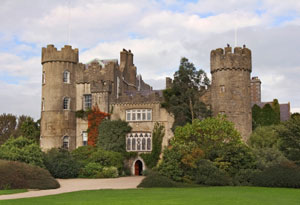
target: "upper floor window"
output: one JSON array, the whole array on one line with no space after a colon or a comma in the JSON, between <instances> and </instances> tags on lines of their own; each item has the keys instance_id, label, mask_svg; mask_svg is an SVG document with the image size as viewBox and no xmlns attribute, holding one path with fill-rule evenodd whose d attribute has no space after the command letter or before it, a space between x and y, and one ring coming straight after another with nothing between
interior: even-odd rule
<instances>
[{"instance_id":1,"label":"upper floor window","mask_svg":"<svg viewBox=\"0 0 300 205\"><path fill-rule=\"evenodd\" d=\"M63 139L63 141L62 148L67 149L69 148L69 137L68 136L64 136Z\"/></svg>"},{"instance_id":2,"label":"upper floor window","mask_svg":"<svg viewBox=\"0 0 300 205\"><path fill-rule=\"evenodd\" d=\"M220 92L223 93L225 92L225 87L226 86L222 85L220 87Z\"/></svg>"},{"instance_id":3,"label":"upper floor window","mask_svg":"<svg viewBox=\"0 0 300 205\"><path fill-rule=\"evenodd\" d=\"M84 95L84 110L87 110L92 108L92 95L88 94L90 95Z\"/></svg>"},{"instance_id":4,"label":"upper floor window","mask_svg":"<svg viewBox=\"0 0 300 205\"><path fill-rule=\"evenodd\" d=\"M42 101L41 108L43 112L45 108L45 103L44 98L42 98Z\"/></svg>"},{"instance_id":5,"label":"upper floor window","mask_svg":"<svg viewBox=\"0 0 300 205\"><path fill-rule=\"evenodd\" d=\"M42 84L45 84L45 72L43 70L42 77Z\"/></svg>"},{"instance_id":6,"label":"upper floor window","mask_svg":"<svg viewBox=\"0 0 300 205\"><path fill-rule=\"evenodd\" d=\"M152 110L150 109L133 109L131 110L126 110L126 121L151 121L152 119Z\"/></svg>"},{"instance_id":7,"label":"upper floor window","mask_svg":"<svg viewBox=\"0 0 300 205\"><path fill-rule=\"evenodd\" d=\"M140 152L151 151L152 149L152 137L151 133L129 133L126 137L126 150L129 151L142 151Z\"/></svg>"},{"instance_id":8,"label":"upper floor window","mask_svg":"<svg viewBox=\"0 0 300 205\"><path fill-rule=\"evenodd\" d=\"M63 109L66 110L70 109L70 98L69 97L65 97L63 100Z\"/></svg>"},{"instance_id":9,"label":"upper floor window","mask_svg":"<svg viewBox=\"0 0 300 205\"><path fill-rule=\"evenodd\" d=\"M88 135L87 131L83 131L82 134L83 142L83 146L87 146L88 139Z\"/></svg>"},{"instance_id":10,"label":"upper floor window","mask_svg":"<svg viewBox=\"0 0 300 205\"><path fill-rule=\"evenodd\" d=\"M66 83L70 83L70 72L68 71L64 71L63 76L63 82Z\"/></svg>"}]
</instances>

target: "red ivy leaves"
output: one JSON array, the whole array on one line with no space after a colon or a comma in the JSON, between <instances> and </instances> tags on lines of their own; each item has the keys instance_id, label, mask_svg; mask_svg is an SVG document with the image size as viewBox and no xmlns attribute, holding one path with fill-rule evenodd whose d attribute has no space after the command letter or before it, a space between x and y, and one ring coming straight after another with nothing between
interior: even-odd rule
<instances>
[{"instance_id":1,"label":"red ivy leaves","mask_svg":"<svg viewBox=\"0 0 300 205\"><path fill-rule=\"evenodd\" d=\"M95 146L97 142L98 135L99 133L98 128L100 124L103 119L110 115L110 114L103 112L100 111L98 107L99 106L94 106L90 112L88 114L88 145L93 146Z\"/></svg>"}]
</instances>

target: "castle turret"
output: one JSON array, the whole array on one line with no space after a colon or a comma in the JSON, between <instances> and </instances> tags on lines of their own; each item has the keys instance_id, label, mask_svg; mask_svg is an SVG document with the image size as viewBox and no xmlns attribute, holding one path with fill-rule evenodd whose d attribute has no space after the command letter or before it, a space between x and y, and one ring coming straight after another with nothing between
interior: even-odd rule
<instances>
[{"instance_id":1,"label":"castle turret","mask_svg":"<svg viewBox=\"0 0 300 205\"><path fill-rule=\"evenodd\" d=\"M251 59L251 51L247 48L235 47L233 53L231 47L228 45L224 50L220 48L211 51L211 55L210 59L212 80L211 91L212 111L214 116L221 114L225 114L229 120L233 122L236 128L241 134L244 141L247 140L252 131L251 97L250 84L250 74L252 70Z\"/></svg>"},{"instance_id":2,"label":"castle turret","mask_svg":"<svg viewBox=\"0 0 300 205\"><path fill-rule=\"evenodd\" d=\"M41 129L41 147L45 150L55 147L63 147L73 149L76 147L75 133L76 127L75 109L76 93L75 80L76 76L75 74L78 63L78 49L72 49L72 47L67 45L59 51L52 45L48 45L47 48L42 48L42 58L41 60L43 72L42 93Z\"/></svg>"}]
</instances>

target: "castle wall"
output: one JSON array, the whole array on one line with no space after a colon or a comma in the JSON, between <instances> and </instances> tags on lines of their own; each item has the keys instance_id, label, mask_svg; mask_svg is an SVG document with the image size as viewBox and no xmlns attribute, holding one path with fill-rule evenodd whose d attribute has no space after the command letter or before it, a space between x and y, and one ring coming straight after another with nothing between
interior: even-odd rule
<instances>
[{"instance_id":1,"label":"castle wall","mask_svg":"<svg viewBox=\"0 0 300 205\"><path fill-rule=\"evenodd\" d=\"M140 132L138 131L150 132L152 133L155 123L158 122L165 126L165 136L163 140L162 145L163 147L168 146L168 141L173 137L173 133L171 129L174 121L174 119L165 109L161 107L160 102L152 102L148 103L144 102L146 103L114 103L110 105L113 107L113 112L110 119L115 120L120 119L126 121L126 110L137 109L151 109L152 111L152 119L151 121L147 121L129 122L129 124L132 128L132 132Z\"/></svg>"},{"instance_id":2,"label":"castle wall","mask_svg":"<svg viewBox=\"0 0 300 205\"><path fill-rule=\"evenodd\" d=\"M76 122L75 117L76 96L75 91L75 73L78 61L78 50L74 50L69 46L65 46L61 51L57 51L52 45L48 45L48 47L42 49L42 62L45 81L42 85L42 96L43 108L41 115L41 141L40 139L41 146L44 150L56 147L61 147L62 145L64 136L69 136L69 145L70 149L76 148L75 131ZM63 109L63 103L64 97L69 97L70 100L69 109ZM70 75L68 84L63 82L63 75L64 71L68 71Z\"/></svg>"},{"instance_id":3,"label":"castle wall","mask_svg":"<svg viewBox=\"0 0 300 205\"><path fill-rule=\"evenodd\" d=\"M243 139L245 142L247 140L252 131L252 119L251 106L250 75L252 67L251 66L251 52L249 49L245 48L236 47L233 54L230 47L226 47L224 53L223 49L218 49L211 51L211 72L212 76L211 95L211 102L213 114L215 116L219 114L225 114L229 120L235 124L236 129L240 132Z\"/></svg>"}]
</instances>

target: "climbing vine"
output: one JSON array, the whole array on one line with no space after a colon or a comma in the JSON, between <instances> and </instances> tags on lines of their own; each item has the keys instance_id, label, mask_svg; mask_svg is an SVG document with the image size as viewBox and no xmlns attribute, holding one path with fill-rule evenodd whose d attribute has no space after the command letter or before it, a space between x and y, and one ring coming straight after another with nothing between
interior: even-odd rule
<instances>
[{"instance_id":1,"label":"climbing vine","mask_svg":"<svg viewBox=\"0 0 300 205\"><path fill-rule=\"evenodd\" d=\"M140 155L142 157L148 168L152 168L156 166L159 160L162 149L162 142L165 132L164 126L158 123L156 123L153 130L152 139L152 152L146 154L144 153Z\"/></svg>"},{"instance_id":2,"label":"climbing vine","mask_svg":"<svg viewBox=\"0 0 300 205\"><path fill-rule=\"evenodd\" d=\"M88 113L87 118L88 116L88 145L93 146L95 146L97 142L97 140L99 133L98 128L103 119L104 119L110 115L110 114L103 112L101 112L97 106L94 106Z\"/></svg>"}]
</instances>

